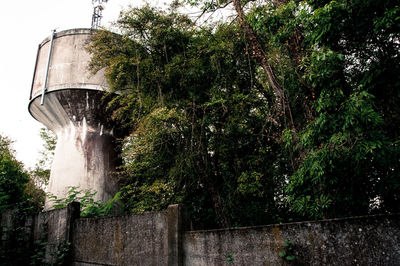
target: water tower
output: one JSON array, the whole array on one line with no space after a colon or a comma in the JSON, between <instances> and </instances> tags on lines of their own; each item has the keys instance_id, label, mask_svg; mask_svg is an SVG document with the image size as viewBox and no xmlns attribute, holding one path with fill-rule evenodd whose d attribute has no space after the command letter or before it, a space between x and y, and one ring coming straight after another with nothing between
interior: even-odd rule
<instances>
[{"instance_id":1,"label":"water tower","mask_svg":"<svg viewBox=\"0 0 400 266\"><path fill-rule=\"evenodd\" d=\"M74 29L58 32L54 32L39 45L30 96L29 111L33 117L43 124L57 135L58 139L48 187L48 192L60 198L64 198L69 186L74 186L84 190L89 189L97 192L95 200L106 201L115 195L118 190L118 184L111 174L117 164L117 155L114 148L115 139L113 133L114 126L111 121L102 100L108 85L103 71L92 74L88 68L91 57L86 48L94 29L99 25L98 17L92 20L92 29ZM46 208L51 207L51 203L46 201ZM95 7L94 15L99 16L98 12Z\"/></svg>"}]
</instances>

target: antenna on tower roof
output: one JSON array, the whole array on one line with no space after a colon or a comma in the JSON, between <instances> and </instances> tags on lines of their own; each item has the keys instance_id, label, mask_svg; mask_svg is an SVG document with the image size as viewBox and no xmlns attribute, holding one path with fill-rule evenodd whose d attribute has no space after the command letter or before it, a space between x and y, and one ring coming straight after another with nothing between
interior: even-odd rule
<instances>
[{"instance_id":1,"label":"antenna on tower roof","mask_svg":"<svg viewBox=\"0 0 400 266\"><path fill-rule=\"evenodd\" d=\"M92 0L92 3L94 6L93 12L92 19L91 29L97 29L99 28L102 16L102 11L104 8L103 3L107 3L109 1L107 0Z\"/></svg>"}]
</instances>

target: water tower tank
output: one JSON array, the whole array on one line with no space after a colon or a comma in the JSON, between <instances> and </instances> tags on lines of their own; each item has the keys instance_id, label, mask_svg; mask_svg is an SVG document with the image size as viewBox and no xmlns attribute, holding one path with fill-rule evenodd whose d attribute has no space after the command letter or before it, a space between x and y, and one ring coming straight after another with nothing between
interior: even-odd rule
<instances>
[{"instance_id":1,"label":"water tower tank","mask_svg":"<svg viewBox=\"0 0 400 266\"><path fill-rule=\"evenodd\" d=\"M33 117L42 123L56 134L58 138L48 188L48 192L60 198L64 198L69 186L77 187L82 190L90 189L97 192L94 199L106 201L112 197L118 190L118 185L111 173L116 167L117 157L114 147L113 126L102 100L108 86L103 70L93 74L89 71L88 66L91 57L86 48L92 33L91 29L73 29L55 33L46 39L39 45L30 96L29 111ZM46 202L46 209L51 206L51 202Z\"/></svg>"}]
</instances>

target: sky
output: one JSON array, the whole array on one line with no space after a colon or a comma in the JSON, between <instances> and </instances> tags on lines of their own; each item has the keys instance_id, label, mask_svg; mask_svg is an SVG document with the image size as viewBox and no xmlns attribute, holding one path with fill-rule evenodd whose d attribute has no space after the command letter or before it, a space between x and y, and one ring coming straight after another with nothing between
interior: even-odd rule
<instances>
[{"instance_id":1,"label":"sky","mask_svg":"<svg viewBox=\"0 0 400 266\"><path fill-rule=\"evenodd\" d=\"M62 30L76 28L90 28L93 9L91 0L11 0L3 1L0 7L0 23L1 27L0 52L0 134L8 137L14 141L12 148L16 151L16 158L24 163L26 168L33 167L38 159L40 150L42 150L43 143L39 135L39 130L43 126L32 117L28 111L29 95L31 87L38 44L50 35L52 29ZM102 25L108 27L110 21L115 21L118 17L120 11L130 5L135 6L143 4L141 0L108 0L103 11ZM151 0L152 5L163 5L166 0L159 1Z\"/></svg>"}]
</instances>

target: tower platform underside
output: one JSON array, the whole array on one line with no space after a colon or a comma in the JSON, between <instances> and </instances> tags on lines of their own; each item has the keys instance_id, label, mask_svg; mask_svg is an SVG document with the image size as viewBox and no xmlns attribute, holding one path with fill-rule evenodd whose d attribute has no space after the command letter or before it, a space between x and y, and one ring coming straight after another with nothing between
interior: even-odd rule
<instances>
[{"instance_id":1,"label":"tower platform underside","mask_svg":"<svg viewBox=\"0 0 400 266\"><path fill-rule=\"evenodd\" d=\"M56 134L58 138L48 188L49 193L59 198L65 197L70 186L76 187L80 190L89 190L97 192L94 199L106 201L113 197L118 190L117 180L113 177L112 172L117 165L118 157L114 148L113 124L108 120L109 114L105 113L106 108L102 103L103 91L82 89L64 89L49 92L45 94L45 102L41 106L41 94L30 101L29 110L33 117L42 123ZM46 208L51 207L51 202L46 202Z\"/></svg>"}]
</instances>

